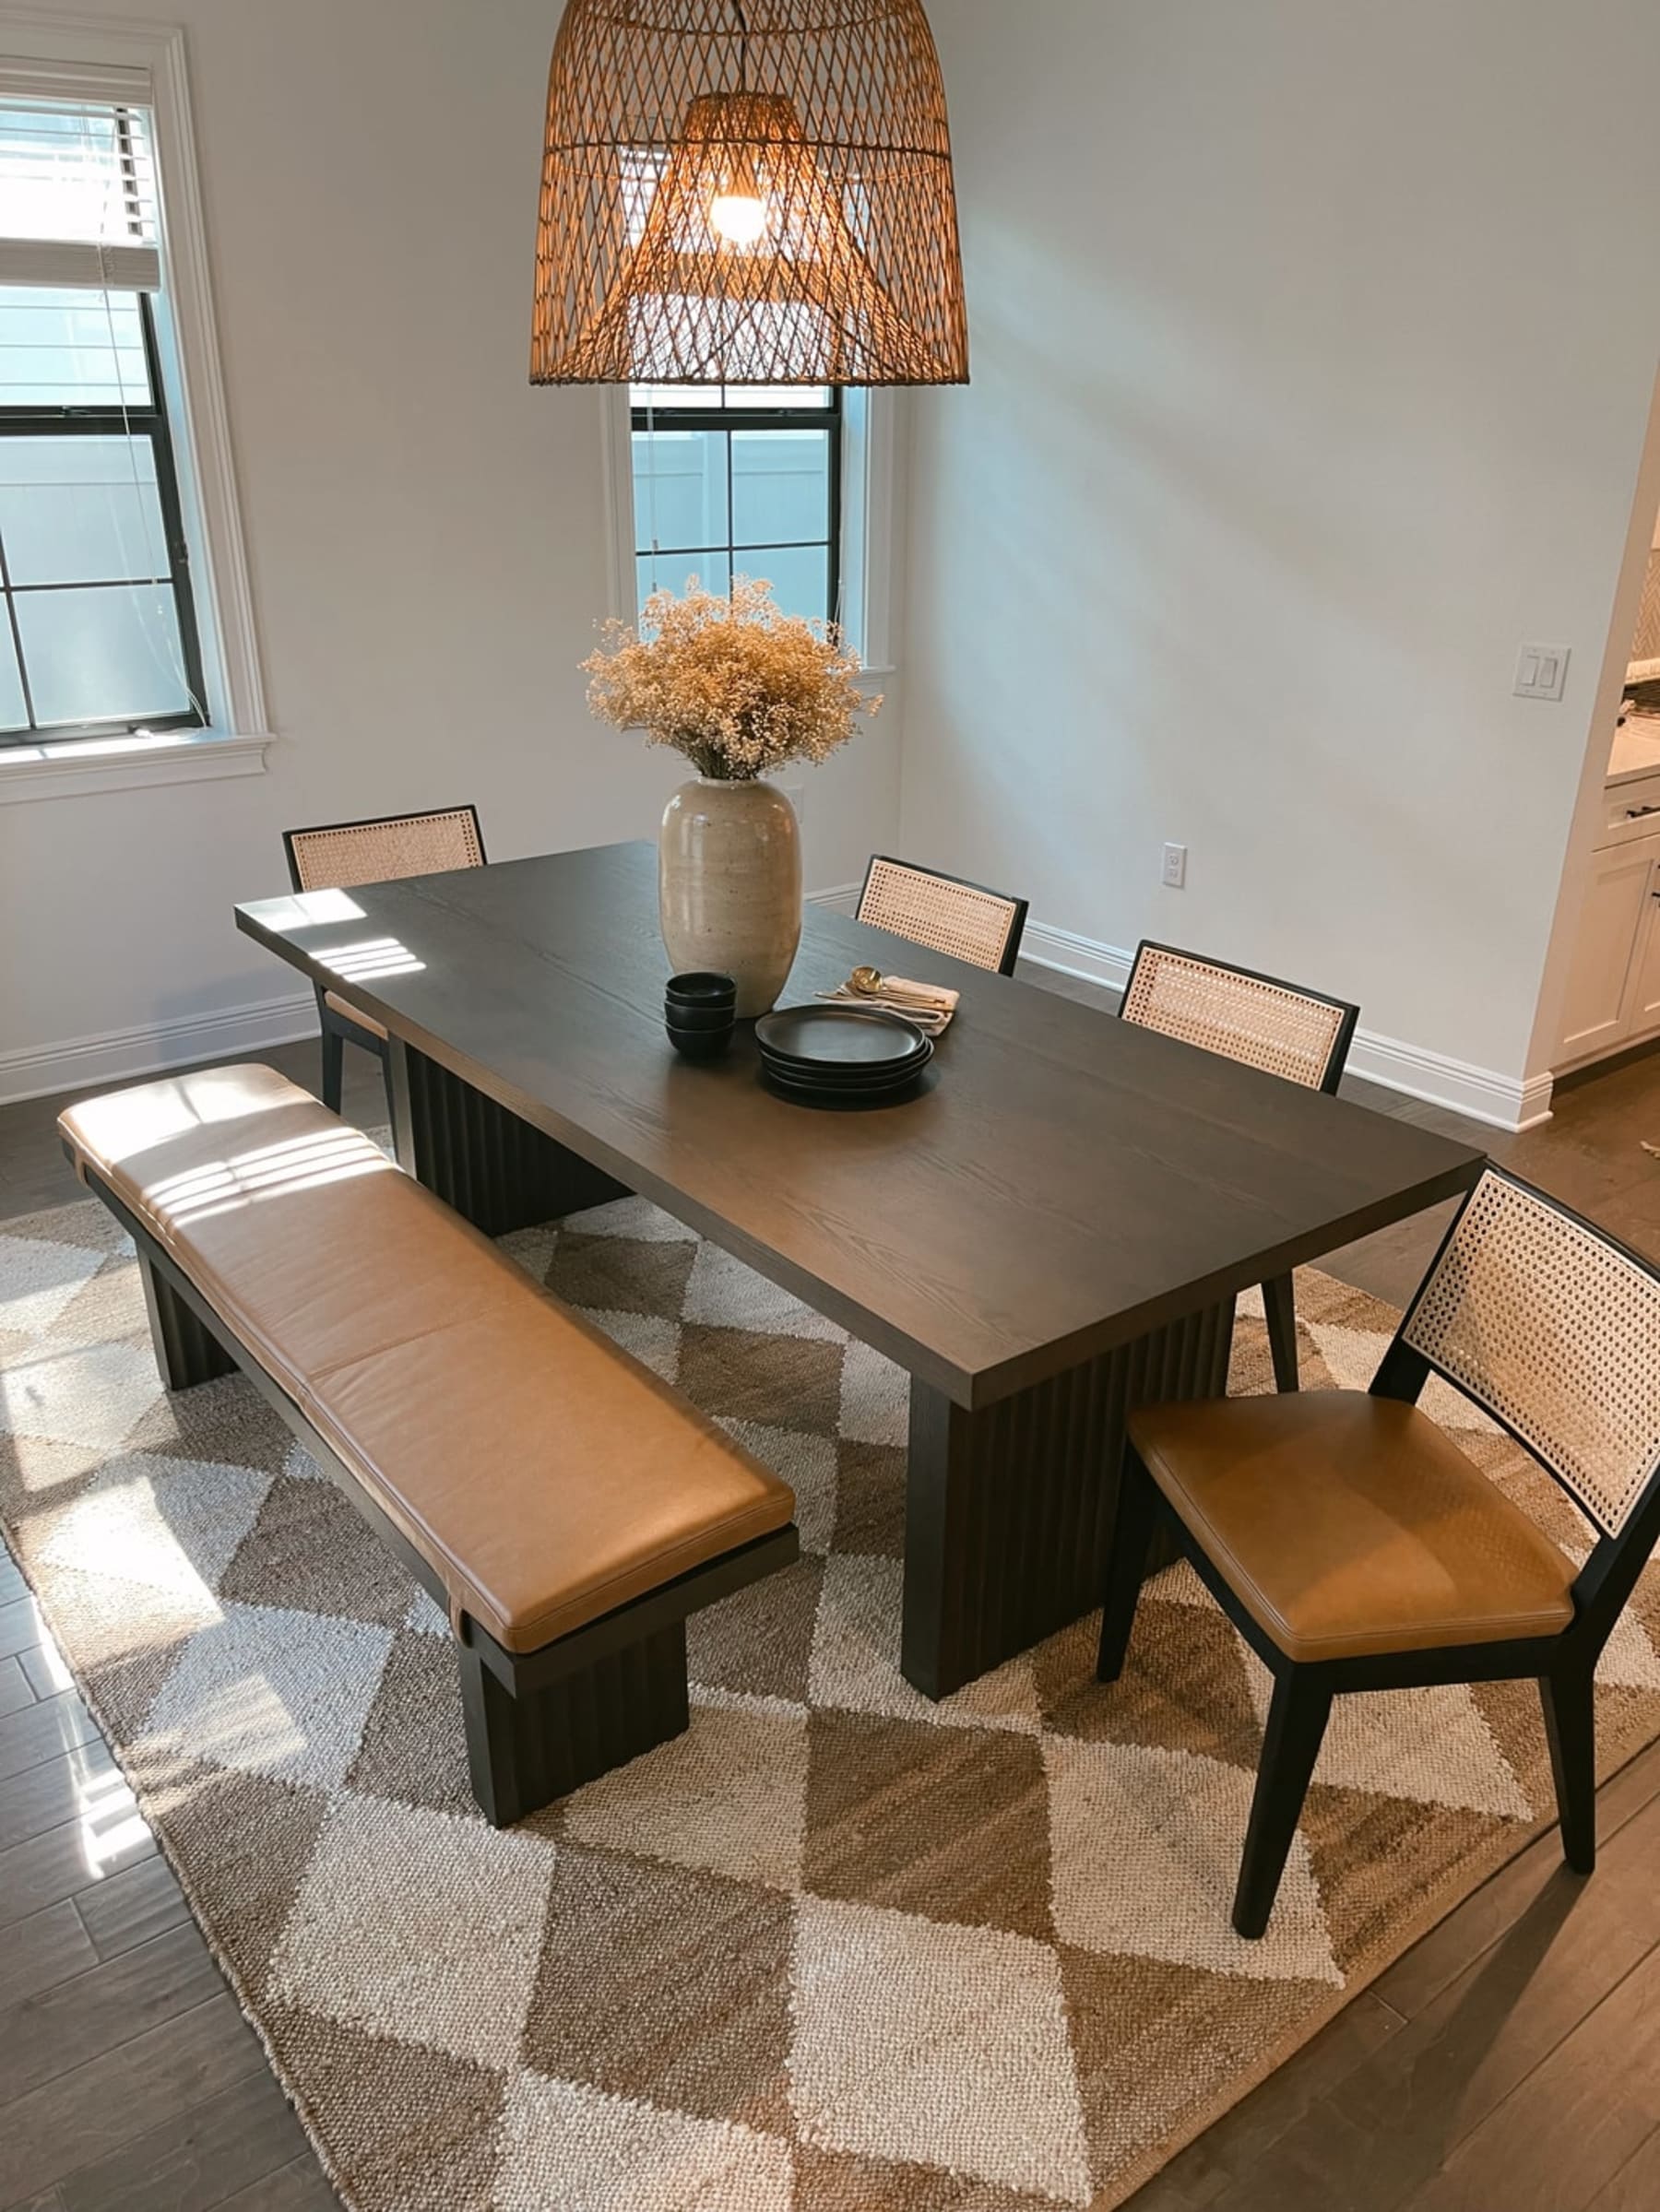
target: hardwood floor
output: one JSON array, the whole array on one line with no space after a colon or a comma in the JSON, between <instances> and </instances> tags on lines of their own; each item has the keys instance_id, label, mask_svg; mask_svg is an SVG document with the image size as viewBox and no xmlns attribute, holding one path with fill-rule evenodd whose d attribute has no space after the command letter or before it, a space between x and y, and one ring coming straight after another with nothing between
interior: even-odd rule
<instances>
[{"instance_id":1,"label":"hardwood floor","mask_svg":"<svg viewBox=\"0 0 1660 2212\"><path fill-rule=\"evenodd\" d=\"M1309 2046L1137 2194L1133 2212L1647 2212L1660 2203L1660 1745L1608 1782L1599 1799L1600 1867L1589 1885L1566 1875L1552 1830L1441 1923ZM320 2212L337 2203L48 1638L16 1567L0 1552L0 2212ZM1511 1139L1356 1081L1345 1094L1479 1143L1643 1250L1660 1255L1660 1162L1641 1148L1660 1139L1660 1057L1562 1092L1549 1125ZM74 1201L79 1190L56 1145L54 1099L0 1108L0 1220ZM1441 1233L1441 1217L1425 1217L1331 1256L1330 1272L1397 1303L1416 1283ZM378 1068L348 1052L346 1113L362 1121L384 1118ZM302 1082L314 1079L315 1047L305 1044L262 1055ZM1028 967L1029 977L1080 997L1105 998L1093 987Z\"/></svg>"}]
</instances>

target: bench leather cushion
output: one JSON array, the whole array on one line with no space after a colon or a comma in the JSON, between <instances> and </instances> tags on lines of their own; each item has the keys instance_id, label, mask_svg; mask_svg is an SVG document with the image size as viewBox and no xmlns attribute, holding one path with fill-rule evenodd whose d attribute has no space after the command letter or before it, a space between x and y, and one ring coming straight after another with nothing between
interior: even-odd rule
<instances>
[{"instance_id":1,"label":"bench leather cushion","mask_svg":"<svg viewBox=\"0 0 1660 2212\"><path fill-rule=\"evenodd\" d=\"M444 1580L454 1612L471 1615L508 1650L532 1651L654 1588L790 1522L792 1492L652 1373L536 1284L492 1244L312 1097L270 1069L249 1065L192 1074L81 1103L59 1123L72 1148L139 1218Z\"/></svg>"},{"instance_id":2,"label":"bench leather cushion","mask_svg":"<svg viewBox=\"0 0 1660 2212\"><path fill-rule=\"evenodd\" d=\"M1571 1621L1574 1565L1464 1455L1430 1418L1410 1404L1355 1392L1310 1392L1144 1408L1131 1416L1130 1438L1174 1510L1254 1619L1290 1660L1310 1662L1554 1635Z\"/></svg>"}]
</instances>

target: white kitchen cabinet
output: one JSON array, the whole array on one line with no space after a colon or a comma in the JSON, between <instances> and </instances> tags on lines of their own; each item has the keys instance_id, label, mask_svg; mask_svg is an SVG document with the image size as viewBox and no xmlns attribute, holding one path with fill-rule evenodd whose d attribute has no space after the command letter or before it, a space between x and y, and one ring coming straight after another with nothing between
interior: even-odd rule
<instances>
[{"instance_id":1,"label":"white kitchen cabinet","mask_svg":"<svg viewBox=\"0 0 1660 2212\"><path fill-rule=\"evenodd\" d=\"M1557 1063L1559 1070L1660 1033L1660 834L1606 846L1595 852L1592 878L1583 910L1565 1001L1563 1028Z\"/></svg>"},{"instance_id":2,"label":"white kitchen cabinet","mask_svg":"<svg viewBox=\"0 0 1660 2212\"><path fill-rule=\"evenodd\" d=\"M1657 840L1653 869L1644 902L1644 913L1639 923L1626 999L1629 1035L1634 1041L1660 1031L1660 840Z\"/></svg>"}]
</instances>

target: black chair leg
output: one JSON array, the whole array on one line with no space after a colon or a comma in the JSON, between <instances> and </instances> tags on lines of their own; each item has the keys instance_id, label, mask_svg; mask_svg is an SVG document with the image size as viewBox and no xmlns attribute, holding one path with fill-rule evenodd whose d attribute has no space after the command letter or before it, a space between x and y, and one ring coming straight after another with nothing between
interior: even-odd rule
<instances>
[{"instance_id":1,"label":"black chair leg","mask_svg":"<svg viewBox=\"0 0 1660 2212\"><path fill-rule=\"evenodd\" d=\"M1540 1679L1539 1687L1557 1799L1565 1862L1574 1871L1587 1875L1594 1871L1595 1859L1595 1768L1593 1672L1582 1665Z\"/></svg>"},{"instance_id":2,"label":"black chair leg","mask_svg":"<svg viewBox=\"0 0 1660 2212\"><path fill-rule=\"evenodd\" d=\"M1295 1393L1299 1386L1297 1327L1293 1277L1286 1275L1263 1283L1262 1289L1276 1390Z\"/></svg>"},{"instance_id":3,"label":"black chair leg","mask_svg":"<svg viewBox=\"0 0 1660 2212\"><path fill-rule=\"evenodd\" d=\"M1261 1937L1269 1920L1327 1723L1333 1693L1305 1671L1289 1666L1275 1681L1233 1908L1232 1925L1242 1937Z\"/></svg>"},{"instance_id":4,"label":"black chair leg","mask_svg":"<svg viewBox=\"0 0 1660 2212\"><path fill-rule=\"evenodd\" d=\"M395 1082L391 1051L387 1048L381 1051L380 1057L389 1127L396 1130L397 1124L398 1106Z\"/></svg>"},{"instance_id":5,"label":"black chair leg","mask_svg":"<svg viewBox=\"0 0 1660 2212\"><path fill-rule=\"evenodd\" d=\"M1097 1674L1099 1681L1114 1682L1121 1672L1142 1587L1156 1515L1157 1490L1133 1449L1125 1445L1110 1544Z\"/></svg>"},{"instance_id":6,"label":"black chair leg","mask_svg":"<svg viewBox=\"0 0 1660 2212\"><path fill-rule=\"evenodd\" d=\"M339 1032L326 1024L321 1034L321 1097L324 1105L338 1115L341 1110L343 1094L343 1039Z\"/></svg>"}]
</instances>

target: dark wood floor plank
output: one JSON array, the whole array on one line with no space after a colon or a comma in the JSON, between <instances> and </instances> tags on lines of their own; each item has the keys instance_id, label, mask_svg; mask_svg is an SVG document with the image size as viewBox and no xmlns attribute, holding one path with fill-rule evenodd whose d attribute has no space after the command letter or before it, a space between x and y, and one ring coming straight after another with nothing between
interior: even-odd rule
<instances>
[{"instance_id":1,"label":"dark wood floor plank","mask_svg":"<svg viewBox=\"0 0 1660 2212\"><path fill-rule=\"evenodd\" d=\"M1581 2212L1634 2156L1660 2123L1660 1952L1654 1952L1619 1983L1495 2111L1462 2144L1430 2182L1402 2204L1402 2212Z\"/></svg>"},{"instance_id":2,"label":"dark wood floor plank","mask_svg":"<svg viewBox=\"0 0 1660 2212\"><path fill-rule=\"evenodd\" d=\"M1653 2212L1660 2204L1660 2128L1654 2129L1620 2170L1590 2199L1584 2212Z\"/></svg>"},{"instance_id":3,"label":"dark wood floor plank","mask_svg":"<svg viewBox=\"0 0 1660 2212\"><path fill-rule=\"evenodd\" d=\"M77 1694L65 1692L0 1718L0 1780L5 1780L60 1753L93 1739L100 1732Z\"/></svg>"},{"instance_id":4,"label":"dark wood floor plank","mask_svg":"<svg viewBox=\"0 0 1660 2212\"><path fill-rule=\"evenodd\" d=\"M133 1805L114 1761L101 1740L94 1740L44 1760L6 1780L0 1791L0 1850L85 1816L95 1810L103 1815Z\"/></svg>"},{"instance_id":5,"label":"dark wood floor plank","mask_svg":"<svg viewBox=\"0 0 1660 2212\"><path fill-rule=\"evenodd\" d=\"M245 2191L274 2178L310 2150L304 2132L272 2076L263 2065L225 2089L142 2134L113 2154L66 2178L59 2186L66 2212L203 2212L245 2199Z\"/></svg>"},{"instance_id":6,"label":"dark wood floor plank","mask_svg":"<svg viewBox=\"0 0 1660 2212\"><path fill-rule=\"evenodd\" d=\"M75 1907L101 1959L114 1958L190 1917L189 1907L167 1863L158 1855L148 1858L77 1894Z\"/></svg>"},{"instance_id":7,"label":"dark wood floor plank","mask_svg":"<svg viewBox=\"0 0 1660 2212\"><path fill-rule=\"evenodd\" d=\"M0 1718L35 1702L34 1687L16 1656L9 1656L0 1661Z\"/></svg>"},{"instance_id":8,"label":"dark wood floor plank","mask_svg":"<svg viewBox=\"0 0 1660 2212\"><path fill-rule=\"evenodd\" d=\"M1182 2212L1216 2203L1281 2138L1405 2025L1402 2018L1371 1993L1364 1992L1346 2006L1299 2053L1201 2136L1131 2202L1136 2212Z\"/></svg>"},{"instance_id":9,"label":"dark wood floor plank","mask_svg":"<svg viewBox=\"0 0 1660 2212\"><path fill-rule=\"evenodd\" d=\"M223 1981L197 1930L187 1922L109 1961L93 1963L80 1975L42 1991L0 2012L0 2078L10 2100L219 1994Z\"/></svg>"},{"instance_id":10,"label":"dark wood floor plank","mask_svg":"<svg viewBox=\"0 0 1660 2212\"><path fill-rule=\"evenodd\" d=\"M1463 2143L1560 2045L1612 1986L1645 1958L1660 1938L1660 1887L1651 1876L1660 1840L1660 1806L1651 1804L1623 1828L1603 1852L1597 1875L1583 1883L1560 1867L1540 1872L1536 1889L1512 1926L1397 2033L1283 2135L1221 2202L1232 2212L1260 2202L1282 2212L1391 2212L1429 2181Z\"/></svg>"},{"instance_id":11,"label":"dark wood floor plank","mask_svg":"<svg viewBox=\"0 0 1660 2212\"><path fill-rule=\"evenodd\" d=\"M0 1939L0 2007L18 2005L36 1993L87 1971L98 1964L98 1955L72 1901L65 1900L7 1926ZM0 2076L0 2099L10 2093L4 2076Z\"/></svg>"},{"instance_id":12,"label":"dark wood floor plank","mask_svg":"<svg viewBox=\"0 0 1660 2212\"><path fill-rule=\"evenodd\" d=\"M9 1656L39 1645L47 1633L32 1596L26 1594L0 1603L0 1656Z\"/></svg>"},{"instance_id":13,"label":"dark wood floor plank","mask_svg":"<svg viewBox=\"0 0 1660 2212\"><path fill-rule=\"evenodd\" d=\"M77 1821L30 1838L0 1852L0 1928L111 1879L107 1870L90 1863L86 1832ZM120 1871L155 1854L155 1841L146 1833L136 1836L119 1851L113 1851L108 1864Z\"/></svg>"},{"instance_id":14,"label":"dark wood floor plank","mask_svg":"<svg viewBox=\"0 0 1660 2212\"><path fill-rule=\"evenodd\" d=\"M266 2065L263 2051L227 1993L0 2107L0 2205L11 2204L59 2183Z\"/></svg>"},{"instance_id":15,"label":"dark wood floor plank","mask_svg":"<svg viewBox=\"0 0 1660 2212\"><path fill-rule=\"evenodd\" d=\"M1377 1994L1398 2013L1413 2018L1513 1925L1561 1863L1559 1835L1554 1828L1547 1831L1426 1935L1373 1985ZM1598 1839L1605 1851L1623 1826L1660 1797L1660 1744L1642 1751L1598 1792Z\"/></svg>"},{"instance_id":16,"label":"dark wood floor plank","mask_svg":"<svg viewBox=\"0 0 1660 2212\"><path fill-rule=\"evenodd\" d=\"M300 2159L227 2199L219 2212L339 2212L339 2201L309 2148Z\"/></svg>"}]
</instances>

